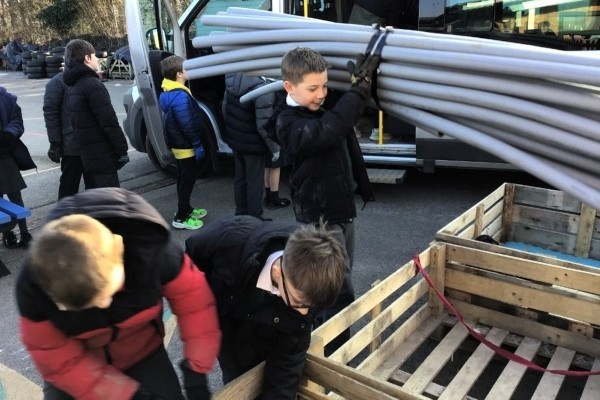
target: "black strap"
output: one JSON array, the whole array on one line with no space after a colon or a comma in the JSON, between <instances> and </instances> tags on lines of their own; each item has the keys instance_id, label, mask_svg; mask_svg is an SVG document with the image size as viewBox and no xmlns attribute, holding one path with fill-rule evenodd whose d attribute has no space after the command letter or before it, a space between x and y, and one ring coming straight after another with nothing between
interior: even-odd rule
<instances>
[{"instance_id":1,"label":"black strap","mask_svg":"<svg viewBox=\"0 0 600 400\"><path fill-rule=\"evenodd\" d=\"M375 55L379 56L381 63L381 56L382 50L386 42L388 34L393 30L392 28L384 27L375 24L374 29L376 30L369 42L365 52L365 58L371 55ZM377 82L378 74L375 72L371 78L372 80L371 91L371 95L375 103L380 110L381 108L379 100L377 93Z\"/></svg>"}]
</instances>

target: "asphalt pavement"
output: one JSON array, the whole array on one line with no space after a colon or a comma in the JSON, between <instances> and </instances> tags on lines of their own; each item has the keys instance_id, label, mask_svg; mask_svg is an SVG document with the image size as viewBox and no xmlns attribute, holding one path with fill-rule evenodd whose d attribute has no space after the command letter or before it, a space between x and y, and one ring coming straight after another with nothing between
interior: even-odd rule
<instances>
[{"instance_id":1,"label":"asphalt pavement","mask_svg":"<svg viewBox=\"0 0 600 400\"><path fill-rule=\"evenodd\" d=\"M493 190L505 181L530 184L541 184L526 174L510 172L454 170L440 170L434 174L423 174L417 170L410 170L405 182L399 185L374 185L376 200L362 209L362 202L357 196L356 201L359 210L356 225L356 251L353 278L357 295L365 293L376 280L383 279L429 245L434 238L435 232ZM25 133L23 138L38 166L38 170L24 173L28 188L23 191L25 205L33 211L28 223L34 237L49 211L56 203L58 178L60 174L58 166L47 159L48 144L41 109L44 87L49 79L29 80L20 72L0 72L0 85L18 95L18 102L23 110ZM18 317L14 300L13 288L25 251L21 249L9 250L0 246L0 257L11 271L10 275L0 278L0 338L0 400L41 400L41 380L19 338ZM168 220L172 218L176 205L176 197L173 179L155 170L145 154L130 149L131 162L120 171L122 186L141 194ZM206 208L209 213L205 220L206 225L221 217L234 215L233 189L233 168L227 168L222 174L197 180L192 197L193 206ZM106 84L120 120L124 119L123 95L132 82L125 80L109 80ZM181 358L181 343L178 338L174 319L166 315L168 330L168 349L173 362ZM265 210L265 218L293 220L293 211L288 208L273 211ZM221 386L218 369L209 378L213 389ZM190 235L190 231L174 231L173 235L182 243ZM290 196L284 172L281 191L284 197Z\"/></svg>"}]
</instances>

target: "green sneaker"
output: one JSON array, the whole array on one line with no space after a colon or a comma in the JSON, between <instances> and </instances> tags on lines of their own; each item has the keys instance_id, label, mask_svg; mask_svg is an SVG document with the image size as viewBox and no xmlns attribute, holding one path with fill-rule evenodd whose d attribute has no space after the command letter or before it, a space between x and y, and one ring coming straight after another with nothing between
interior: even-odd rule
<instances>
[{"instance_id":1,"label":"green sneaker","mask_svg":"<svg viewBox=\"0 0 600 400\"><path fill-rule=\"evenodd\" d=\"M172 223L173 228L182 229L195 230L203 227L203 221L195 219L192 217L188 217L186 220L182 220L174 219Z\"/></svg>"},{"instance_id":2,"label":"green sneaker","mask_svg":"<svg viewBox=\"0 0 600 400\"><path fill-rule=\"evenodd\" d=\"M207 210L200 208L194 208L190 214L190 217L194 219L200 219L206 216L207 214Z\"/></svg>"}]
</instances>

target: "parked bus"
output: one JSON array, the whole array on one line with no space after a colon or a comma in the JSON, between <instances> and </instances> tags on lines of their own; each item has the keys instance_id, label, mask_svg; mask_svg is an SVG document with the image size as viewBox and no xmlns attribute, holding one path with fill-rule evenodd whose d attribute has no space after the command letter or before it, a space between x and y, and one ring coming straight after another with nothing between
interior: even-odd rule
<instances>
[{"instance_id":1,"label":"parked bus","mask_svg":"<svg viewBox=\"0 0 600 400\"><path fill-rule=\"evenodd\" d=\"M175 54L191 59L212 53L211 48L199 49L192 47L192 39L197 36L203 36L220 27L204 26L200 20L201 16L215 14L232 6L274 11L302 15L304 11L302 0L192 0L188 8L177 19L170 0L126 0L126 14L129 42L136 81L124 98L126 117L124 121L125 130L134 149L147 153L155 166L161 170L170 171L174 168L172 155L164 141L158 102L161 78L159 63L166 55ZM600 0L406 0L399 27L432 32L474 36L572 51L597 50L600 37ZM374 125L382 128L382 135L362 135L360 141L365 161L370 165L391 167L398 170L404 167L416 167L431 173L437 167L502 168L512 167L496 157L460 141L447 137L441 132L431 133L393 118L383 118L383 127L374 116ZM222 130L221 103L224 91L224 76L190 80L189 85L203 112L204 125L208 128L204 138L210 155L200 169L219 169L221 154L230 154L231 150L223 140ZM309 16L345 22L350 14L353 0L309 0Z\"/></svg>"}]
</instances>

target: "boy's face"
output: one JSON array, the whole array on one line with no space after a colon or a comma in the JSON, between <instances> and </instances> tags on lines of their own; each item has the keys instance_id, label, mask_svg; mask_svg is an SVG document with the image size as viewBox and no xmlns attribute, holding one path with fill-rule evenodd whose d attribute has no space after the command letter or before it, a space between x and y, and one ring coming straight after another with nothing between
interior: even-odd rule
<instances>
[{"instance_id":1,"label":"boy's face","mask_svg":"<svg viewBox=\"0 0 600 400\"><path fill-rule=\"evenodd\" d=\"M177 73L176 78L177 82L183 83L187 82L188 78L188 75L187 70L182 68L182 70L178 72Z\"/></svg>"},{"instance_id":2,"label":"boy's face","mask_svg":"<svg viewBox=\"0 0 600 400\"><path fill-rule=\"evenodd\" d=\"M284 81L284 87L286 91L296 103L313 111L319 110L327 94L328 75L327 70L319 73L309 73L303 76L302 81L296 85L288 81Z\"/></svg>"},{"instance_id":3,"label":"boy's face","mask_svg":"<svg viewBox=\"0 0 600 400\"><path fill-rule=\"evenodd\" d=\"M312 307L307 304L307 302L303 300L305 296L298 290L293 285L285 276L282 263L282 258L280 258L273 264L273 279L279 291L280 295L286 304L303 315L307 315Z\"/></svg>"},{"instance_id":4,"label":"boy's face","mask_svg":"<svg viewBox=\"0 0 600 400\"><path fill-rule=\"evenodd\" d=\"M95 53L91 53L93 54L87 55L84 58L84 64L95 71L98 70L99 65L99 61Z\"/></svg>"}]
</instances>

